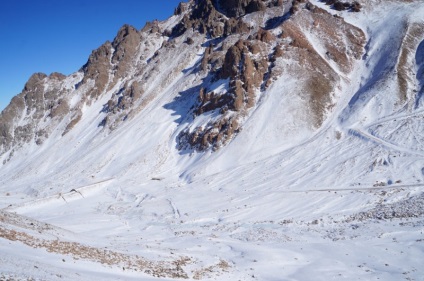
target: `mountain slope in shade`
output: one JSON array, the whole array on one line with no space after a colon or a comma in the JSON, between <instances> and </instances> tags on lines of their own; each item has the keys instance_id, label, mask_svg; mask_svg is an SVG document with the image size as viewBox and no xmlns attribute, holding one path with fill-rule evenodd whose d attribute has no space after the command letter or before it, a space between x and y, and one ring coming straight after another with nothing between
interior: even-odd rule
<instances>
[{"instance_id":1,"label":"mountain slope in shade","mask_svg":"<svg viewBox=\"0 0 424 281\"><path fill-rule=\"evenodd\" d=\"M197 279L214 280L327 280L332 278L351 280L418 280L423 274L420 263L423 258L423 184L424 176L422 110L424 47L424 5L419 1L362 1L346 4L315 1L196 1L181 4L167 21L149 23L140 30L127 25L121 28L113 42L107 42L92 53L84 66L71 76L34 74L21 92L0 115L0 241L2 249L0 276L5 279L84 280L99 278L103 280Z\"/></svg>"}]
</instances>

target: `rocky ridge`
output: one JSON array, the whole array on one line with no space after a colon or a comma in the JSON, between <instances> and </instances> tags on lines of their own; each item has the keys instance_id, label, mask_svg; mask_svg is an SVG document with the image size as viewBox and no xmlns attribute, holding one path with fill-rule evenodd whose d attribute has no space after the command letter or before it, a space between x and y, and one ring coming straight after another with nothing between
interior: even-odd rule
<instances>
[{"instance_id":1,"label":"rocky ridge","mask_svg":"<svg viewBox=\"0 0 424 281\"><path fill-rule=\"evenodd\" d=\"M195 116L216 111L220 117L213 122L194 128L189 127L179 135L179 148L195 148L202 151L210 147L217 149L230 141L242 128L243 121L269 86L284 73L296 77L302 77L303 85L302 94L307 102L306 106L312 108L310 119L311 126L317 128L321 126L328 111L333 105L332 97L340 83L340 72L347 75L353 68L354 62L362 57L365 40L364 32L308 2L285 3L280 1L263 3L254 7L263 7L252 12L239 0L235 15L240 22L237 26L248 26L233 31L231 36L226 36L225 32L216 32L215 24L220 20L215 17L208 29L210 37L221 36L225 38L215 45L213 41L206 49L202 61L202 70L208 70L212 73L209 76L212 81L226 81L228 90L217 94L212 88L202 87L199 92L198 103L194 112ZM319 42L326 50L326 54L320 54L308 38L309 35L314 36L314 43ZM265 25L249 25L252 19L257 21L266 15ZM220 6L224 11L224 19L228 15L233 15L233 10ZM213 15L221 14L212 4L208 6ZM231 19L221 20L221 26L226 26ZM269 14L264 13L265 8L270 10ZM250 17L240 17L250 13ZM331 61L335 64L331 66L327 61ZM200 31L206 30L202 25Z\"/></svg>"},{"instance_id":2,"label":"rocky ridge","mask_svg":"<svg viewBox=\"0 0 424 281\"><path fill-rule=\"evenodd\" d=\"M338 93L359 60L365 53L366 37L362 30L346 22L343 18L333 14L307 1L258 0L208 1L193 0L177 6L174 16L166 22L149 22L140 30L124 24L113 41L105 43L91 54L86 64L77 72L69 76L36 74L31 77L24 89L1 114L0 153L5 164L13 155L13 151L29 143L40 145L54 132L60 131L59 137L67 134L84 119L83 108L104 99L99 115L98 126L107 131L112 131L135 116L153 101L158 94L176 82L177 76L191 64L198 53L203 53L191 71L198 77L192 89L175 89L178 94L185 92L198 96L187 115L191 115L191 120L207 120L185 124L179 131L175 141L178 149L204 151L211 148L215 150L227 144L243 129L243 125L276 80L291 77L299 80L297 94L303 102L298 106L307 112L302 117L310 130L315 130L321 126L337 102ZM400 92L404 93L411 75L400 63L398 74ZM357 13L362 6L357 1L344 5ZM164 68L172 57L174 68ZM336 10L335 3L325 2ZM406 48L401 58L407 58ZM154 89L149 85L161 85ZM418 42L410 42L414 46Z\"/></svg>"}]
</instances>

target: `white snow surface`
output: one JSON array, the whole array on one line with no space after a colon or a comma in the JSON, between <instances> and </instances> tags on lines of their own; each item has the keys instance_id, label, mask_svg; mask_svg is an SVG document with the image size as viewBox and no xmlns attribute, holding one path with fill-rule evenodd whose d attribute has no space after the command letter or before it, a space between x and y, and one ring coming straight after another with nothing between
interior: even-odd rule
<instances>
[{"instance_id":1,"label":"white snow surface","mask_svg":"<svg viewBox=\"0 0 424 281\"><path fill-rule=\"evenodd\" d=\"M50 251L48 246L30 246L22 240L74 242L95 249L120 253L131 259L142 258L149 261L163 263L164 268L183 257L189 258L182 266L189 279L220 280L423 280L424 240L424 146L423 107L395 106L396 90L392 79L403 29L399 27L406 21L424 21L424 6L421 2L399 3L390 1L373 16L365 8L363 13L341 13L346 20L364 30L368 38L367 53L336 94L337 104L320 129L314 130L306 125L296 91L296 81L289 77L282 77L272 84L248 117L241 132L226 146L214 152L177 151L176 137L190 121L193 128L214 119L213 112L196 120L184 115L193 100L193 96L179 94L201 83L196 73L191 71L200 61L202 50L193 56L186 69L168 86L150 84L148 90L162 89L135 118L124 123L108 135L98 125L103 117L99 112L114 90L84 109L82 121L65 136L51 135L42 146L28 146L17 152L10 162L0 168L0 231L12 230L32 236L13 240L0 238L0 280L179 280L170 276L157 278L144 269L136 270L125 263L107 264L95 258L85 258L68 253ZM177 20L175 16L161 25L169 28ZM69 86L82 77L78 74L69 79ZM222 92L227 85L210 85ZM312 1L316 5L328 9L323 3ZM4 213L13 215L13 219L5 219ZM78 92L71 102L78 103Z\"/></svg>"}]
</instances>

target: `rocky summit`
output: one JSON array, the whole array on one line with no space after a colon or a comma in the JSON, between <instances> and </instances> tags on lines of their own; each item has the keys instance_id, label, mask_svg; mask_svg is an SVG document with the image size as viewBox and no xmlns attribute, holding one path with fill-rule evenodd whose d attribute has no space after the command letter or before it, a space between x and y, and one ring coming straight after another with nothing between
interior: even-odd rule
<instances>
[{"instance_id":1,"label":"rocky summit","mask_svg":"<svg viewBox=\"0 0 424 281\"><path fill-rule=\"evenodd\" d=\"M423 125L424 61L424 6L421 0L191 0L179 4L168 20L148 22L142 29L123 25L112 42L107 41L89 55L87 63L71 75L35 73L0 115L0 243L2 250L0 280L59 280L92 280L99 276L104 280L149 280L154 278L208 280L420 280L422 276L423 244L424 129ZM21 271L21 263L29 265L30 271Z\"/></svg>"}]
</instances>

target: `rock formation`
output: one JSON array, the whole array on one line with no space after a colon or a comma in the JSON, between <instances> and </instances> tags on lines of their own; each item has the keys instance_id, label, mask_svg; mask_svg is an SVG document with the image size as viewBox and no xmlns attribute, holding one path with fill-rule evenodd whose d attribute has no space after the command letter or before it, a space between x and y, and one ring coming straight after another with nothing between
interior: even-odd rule
<instances>
[{"instance_id":1,"label":"rock formation","mask_svg":"<svg viewBox=\"0 0 424 281\"><path fill-rule=\"evenodd\" d=\"M297 86L294 94L298 97L304 123L310 130L316 130L323 124L337 101L337 93L357 64L365 54L366 36L362 30L346 22L343 18L305 0L284 1L280 0L194 0L182 3L176 8L172 25L156 21L147 24L140 30L128 25L122 27L112 42L107 41L90 55L86 64L77 72L67 77L57 73L47 75L38 73L31 77L22 91L0 115L0 153L6 161L16 148L33 143L40 145L55 132L58 137L65 136L82 122L93 122L106 133L119 128L121 124L135 117L163 92L170 91L171 85L175 96L187 92L194 96L190 110L181 114L192 120L205 120L201 122L187 122L180 129L175 141L177 147L181 150L216 150L230 142L243 128L245 122L276 82L282 79L297 79ZM422 96L422 70L416 78L407 66L415 59L411 57L421 35L421 26L411 24L402 45L397 74L400 101L412 98L411 85L418 87L416 96ZM90 121L85 119L84 108L94 106L98 103L98 116ZM197 75L195 81L178 84L179 74L189 72ZM344 5L354 12L360 11L362 6L358 1ZM325 1L332 8L337 9L336 2ZM192 88L183 87L184 83L194 83ZM421 83L415 86L417 77ZM419 56L416 63L422 63Z\"/></svg>"}]
</instances>

